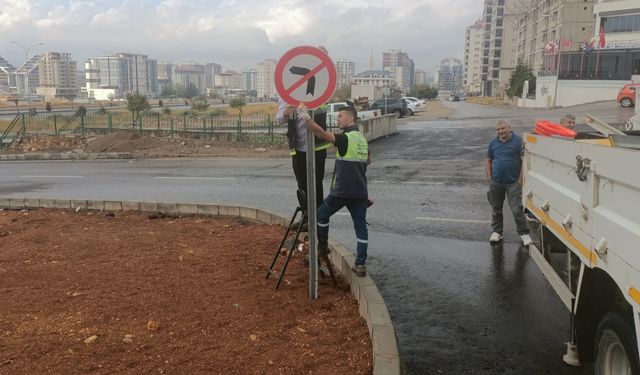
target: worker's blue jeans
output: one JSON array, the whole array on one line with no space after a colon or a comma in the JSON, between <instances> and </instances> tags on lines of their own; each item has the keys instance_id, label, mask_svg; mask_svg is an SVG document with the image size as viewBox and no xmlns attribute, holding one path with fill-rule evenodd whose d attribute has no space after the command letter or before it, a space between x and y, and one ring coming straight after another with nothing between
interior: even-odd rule
<instances>
[{"instance_id":1,"label":"worker's blue jeans","mask_svg":"<svg viewBox=\"0 0 640 375\"><path fill-rule=\"evenodd\" d=\"M329 220L331 216L342 208L346 206L350 213L354 226L357 244L355 265L365 265L367 256L368 238L368 231L366 221L366 213L368 206L368 202L367 198L356 199L350 198L340 198L329 194L317 211L318 231L318 241L323 242L328 241L329 227Z\"/></svg>"}]
</instances>

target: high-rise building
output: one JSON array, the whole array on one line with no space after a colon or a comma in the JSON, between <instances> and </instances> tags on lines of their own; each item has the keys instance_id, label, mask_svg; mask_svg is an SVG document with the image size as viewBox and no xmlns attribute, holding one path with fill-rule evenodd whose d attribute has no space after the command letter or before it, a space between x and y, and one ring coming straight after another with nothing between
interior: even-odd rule
<instances>
[{"instance_id":1,"label":"high-rise building","mask_svg":"<svg viewBox=\"0 0 640 375\"><path fill-rule=\"evenodd\" d=\"M413 85L414 74L415 66L413 60L410 59L407 53L397 50L390 50L383 53L383 69L394 74L399 89L404 92L410 90Z\"/></svg>"},{"instance_id":2,"label":"high-rise building","mask_svg":"<svg viewBox=\"0 0 640 375\"><path fill-rule=\"evenodd\" d=\"M6 93L15 92L16 88L15 76L15 72L16 68L6 60L0 56L0 93Z\"/></svg>"},{"instance_id":3,"label":"high-rise building","mask_svg":"<svg viewBox=\"0 0 640 375\"><path fill-rule=\"evenodd\" d=\"M542 2L527 0L527 12L522 12L515 22L517 26L516 43L516 53L517 59L530 66L534 72L556 72L558 52L578 51L580 43L589 39L594 35L595 25L593 18L594 0L560 0L552 2Z\"/></svg>"},{"instance_id":4,"label":"high-rise building","mask_svg":"<svg viewBox=\"0 0 640 375\"><path fill-rule=\"evenodd\" d=\"M212 88L214 87L214 83L215 75L218 74L222 73L222 67L220 64L214 63L208 63L206 64L205 65L205 87L208 88Z\"/></svg>"},{"instance_id":5,"label":"high-rise building","mask_svg":"<svg viewBox=\"0 0 640 375\"><path fill-rule=\"evenodd\" d=\"M205 66L194 62L188 62L175 65L173 72L173 83L175 87L180 86L185 88L191 84L195 85L199 93L202 94L206 91L205 86Z\"/></svg>"},{"instance_id":6,"label":"high-rise building","mask_svg":"<svg viewBox=\"0 0 640 375\"><path fill-rule=\"evenodd\" d=\"M427 83L427 76L425 71L419 69L415 69L414 74L414 86L417 85L423 85Z\"/></svg>"},{"instance_id":7,"label":"high-rise building","mask_svg":"<svg viewBox=\"0 0 640 375\"><path fill-rule=\"evenodd\" d=\"M459 59L449 58L441 61L438 71L438 96L445 97L452 95L457 95L463 92L463 64Z\"/></svg>"},{"instance_id":8,"label":"high-rise building","mask_svg":"<svg viewBox=\"0 0 640 375\"><path fill-rule=\"evenodd\" d=\"M247 68L242 70L242 88L250 95L257 95L257 70L254 68Z\"/></svg>"},{"instance_id":9,"label":"high-rise building","mask_svg":"<svg viewBox=\"0 0 640 375\"><path fill-rule=\"evenodd\" d=\"M149 86L148 65L148 58L146 55L126 53L119 53L117 56L127 61L127 87L124 91L127 93L131 92L134 93L138 93L144 95L149 95L151 94Z\"/></svg>"},{"instance_id":10,"label":"high-rise building","mask_svg":"<svg viewBox=\"0 0 640 375\"><path fill-rule=\"evenodd\" d=\"M152 90L155 85L156 74L150 74L149 58L145 55L128 53L119 53L111 56L102 56L97 59L100 78L100 88L115 90L114 94L119 97L123 97L130 93L138 93L147 96L151 96L156 94L158 89ZM156 65L152 62L151 70L155 69ZM91 63L93 69L93 63Z\"/></svg>"},{"instance_id":11,"label":"high-rise building","mask_svg":"<svg viewBox=\"0 0 640 375\"><path fill-rule=\"evenodd\" d=\"M157 60L153 59L147 59L147 69L148 91L148 95L155 97L159 95L157 80Z\"/></svg>"},{"instance_id":12,"label":"high-rise building","mask_svg":"<svg viewBox=\"0 0 640 375\"><path fill-rule=\"evenodd\" d=\"M482 73L483 44L484 28L484 23L479 19L474 25L467 27L465 34L464 73L464 77L463 82L464 86L464 90L468 93L480 94L482 89L481 79Z\"/></svg>"},{"instance_id":13,"label":"high-rise building","mask_svg":"<svg viewBox=\"0 0 640 375\"><path fill-rule=\"evenodd\" d=\"M243 90L243 85L242 74L235 71L227 70L227 71L215 75L214 80L214 86L216 89L235 90Z\"/></svg>"},{"instance_id":14,"label":"high-rise building","mask_svg":"<svg viewBox=\"0 0 640 375\"><path fill-rule=\"evenodd\" d=\"M98 59L87 59L84 64L85 82L86 92L89 97L94 97L93 90L100 88L100 82L101 84L100 75L100 67Z\"/></svg>"},{"instance_id":15,"label":"high-rise building","mask_svg":"<svg viewBox=\"0 0 640 375\"><path fill-rule=\"evenodd\" d=\"M345 85L350 84L353 77L355 73L355 62L345 59L338 59L335 64L337 76L336 79L337 83L337 87Z\"/></svg>"},{"instance_id":16,"label":"high-rise building","mask_svg":"<svg viewBox=\"0 0 640 375\"><path fill-rule=\"evenodd\" d=\"M36 90L37 95L41 95L47 100L55 98L71 97L76 97L78 93L77 80L77 63L71 59L71 54L62 52L46 52L40 57L39 64L39 84Z\"/></svg>"},{"instance_id":17,"label":"high-rise building","mask_svg":"<svg viewBox=\"0 0 640 375\"><path fill-rule=\"evenodd\" d=\"M504 95L508 86L508 82L515 69L516 64L515 45L515 31L516 21L526 9L524 9L522 0L485 0L483 18L485 25L483 40L483 50L482 93L487 96L500 96Z\"/></svg>"},{"instance_id":18,"label":"high-rise building","mask_svg":"<svg viewBox=\"0 0 640 375\"><path fill-rule=\"evenodd\" d=\"M165 61L157 61L157 73L156 77L157 85L157 90L160 95L163 91L166 87L172 87L173 83L173 76L174 66L171 62Z\"/></svg>"},{"instance_id":19,"label":"high-rise building","mask_svg":"<svg viewBox=\"0 0 640 375\"><path fill-rule=\"evenodd\" d=\"M277 94L275 87L274 77L275 73L275 68L278 62L274 59L266 59L261 62L257 64L257 96L260 98L275 98Z\"/></svg>"}]
</instances>

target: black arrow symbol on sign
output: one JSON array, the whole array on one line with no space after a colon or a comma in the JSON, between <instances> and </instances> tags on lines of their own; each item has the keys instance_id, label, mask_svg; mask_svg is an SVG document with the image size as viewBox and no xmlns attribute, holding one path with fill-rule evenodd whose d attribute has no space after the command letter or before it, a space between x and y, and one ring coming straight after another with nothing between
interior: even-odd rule
<instances>
[{"instance_id":1,"label":"black arrow symbol on sign","mask_svg":"<svg viewBox=\"0 0 640 375\"><path fill-rule=\"evenodd\" d=\"M310 70L306 68L294 66L289 69L292 74L304 76L310 72ZM309 94L314 95L315 83L315 76L313 76L308 79L307 83L307 87L306 94Z\"/></svg>"}]
</instances>

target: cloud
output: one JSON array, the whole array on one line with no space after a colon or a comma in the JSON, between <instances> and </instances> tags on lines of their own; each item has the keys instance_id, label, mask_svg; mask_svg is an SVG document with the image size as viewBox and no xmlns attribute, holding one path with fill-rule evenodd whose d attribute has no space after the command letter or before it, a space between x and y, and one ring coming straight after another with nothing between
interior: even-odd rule
<instances>
[{"instance_id":1,"label":"cloud","mask_svg":"<svg viewBox=\"0 0 640 375\"><path fill-rule=\"evenodd\" d=\"M27 0L0 0L0 34L7 35L11 30L19 25L28 21L31 16L31 1Z\"/></svg>"},{"instance_id":2,"label":"cloud","mask_svg":"<svg viewBox=\"0 0 640 375\"><path fill-rule=\"evenodd\" d=\"M224 68L235 69L251 66L266 58L278 58L287 50L297 45L326 45L333 59L346 58L356 61L356 69L360 71L368 68L369 55L373 49L376 69L381 66L381 53L389 48L406 51L414 60L417 67L429 70L441 59L459 56L463 48L465 27L481 17L482 4L476 0L415 0L411 2L399 2L395 0L319 0L312 2L305 0L225 0L219 1L197 0L60 0L54 1L0 0L0 27L3 37L0 43L0 55L18 61L22 59L15 46L9 47L4 40L17 40L25 43L44 41L46 50L70 51L79 62L87 58L122 51L146 54L153 58L177 61L196 60L203 62L215 61L223 64Z\"/></svg>"}]
</instances>

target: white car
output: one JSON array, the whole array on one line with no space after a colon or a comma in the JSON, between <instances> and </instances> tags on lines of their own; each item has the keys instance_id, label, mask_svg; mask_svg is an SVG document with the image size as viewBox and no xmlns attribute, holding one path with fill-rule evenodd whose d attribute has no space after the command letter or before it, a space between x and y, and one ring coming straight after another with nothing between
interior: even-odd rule
<instances>
[{"instance_id":1,"label":"white car","mask_svg":"<svg viewBox=\"0 0 640 375\"><path fill-rule=\"evenodd\" d=\"M407 103L407 107L410 115L414 115L416 113L424 111L426 108L426 102L423 100L413 97L402 97Z\"/></svg>"}]
</instances>

